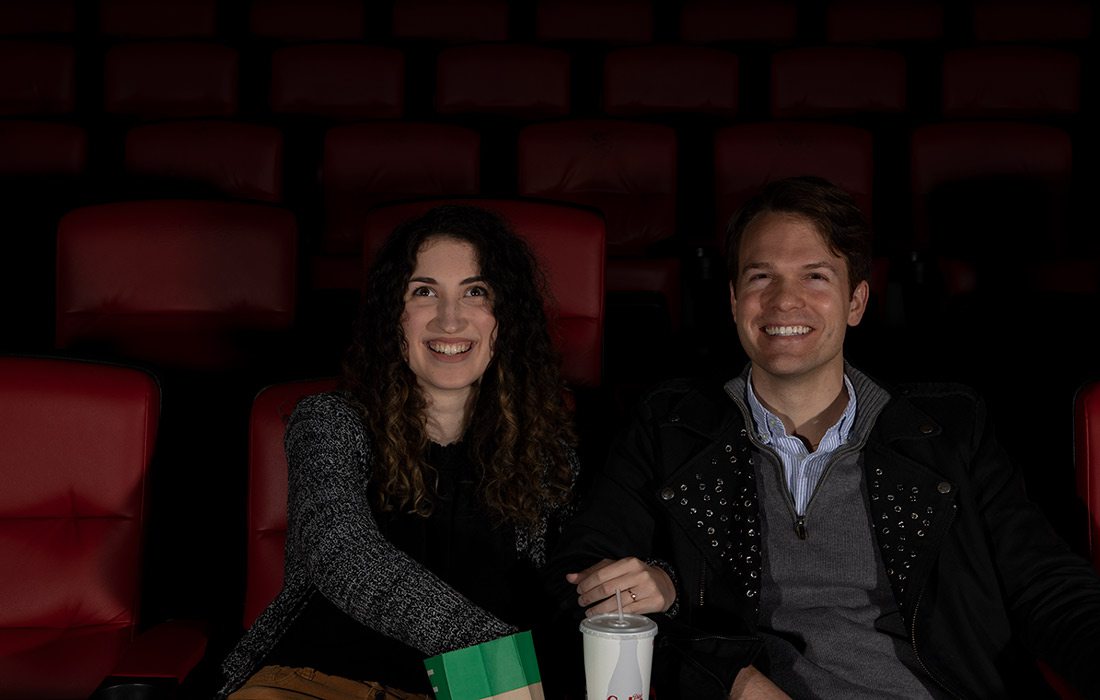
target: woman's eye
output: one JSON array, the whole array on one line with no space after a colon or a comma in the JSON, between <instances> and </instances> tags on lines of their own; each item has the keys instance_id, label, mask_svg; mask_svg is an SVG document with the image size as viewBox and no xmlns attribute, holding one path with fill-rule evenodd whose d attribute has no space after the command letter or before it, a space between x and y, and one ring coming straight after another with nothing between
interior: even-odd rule
<instances>
[{"instance_id":1,"label":"woman's eye","mask_svg":"<svg viewBox=\"0 0 1100 700\"><path fill-rule=\"evenodd\" d=\"M476 287L471 287L466 290L466 296L479 297L487 297L489 292L487 288L482 286L474 286Z\"/></svg>"},{"instance_id":2,"label":"woman's eye","mask_svg":"<svg viewBox=\"0 0 1100 700\"><path fill-rule=\"evenodd\" d=\"M434 296L434 291L430 287L422 286L413 289L411 295L415 297L427 297Z\"/></svg>"}]
</instances>

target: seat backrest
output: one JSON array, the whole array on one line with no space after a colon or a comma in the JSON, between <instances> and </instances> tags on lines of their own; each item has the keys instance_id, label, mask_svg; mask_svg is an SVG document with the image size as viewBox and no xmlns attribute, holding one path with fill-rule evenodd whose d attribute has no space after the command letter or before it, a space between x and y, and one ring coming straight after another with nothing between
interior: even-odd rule
<instances>
[{"instance_id":1,"label":"seat backrest","mask_svg":"<svg viewBox=\"0 0 1100 700\"><path fill-rule=\"evenodd\" d=\"M403 40L425 40L468 43L487 41L506 41L510 38L509 2L505 0L394 0L392 8L391 37Z\"/></svg>"},{"instance_id":2,"label":"seat backrest","mask_svg":"<svg viewBox=\"0 0 1100 700\"><path fill-rule=\"evenodd\" d=\"M617 43L647 43L654 39L654 0L538 0L536 6L535 29L536 38L540 41L562 41L567 42L586 41L612 44Z\"/></svg>"},{"instance_id":3,"label":"seat backrest","mask_svg":"<svg viewBox=\"0 0 1100 700\"><path fill-rule=\"evenodd\" d=\"M280 130L269 125L213 120L188 120L135 126L128 130L125 139L125 170L132 175L162 179L167 183L185 186L201 185L231 198L276 203L282 200L283 174L283 136Z\"/></svg>"},{"instance_id":4,"label":"seat backrest","mask_svg":"<svg viewBox=\"0 0 1100 700\"><path fill-rule=\"evenodd\" d=\"M85 128L79 125L47 121L7 120L0 122L0 153L4 154L0 161L0 177L11 176L76 176L84 173L87 165L88 137Z\"/></svg>"},{"instance_id":5,"label":"seat backrest","mask_svg":"<svg viewBox=\"0 0 1100 700\"><path fill-rule=\"evenodd\" d=\"M873 138L870 132L859 127L827 123L774 121L725 127L715 132L714 146L716 249L723 252L726 225L733 213L770 181L790 176L813 175L823 177L841 186L852 195L868 220L873 220L872 200L874 177Z\"/></svg>"},{"instance_id":6,"label":"seat backrest","mask_svg":"<svg viewBox=\"0 0 1100 700\"><path fill-rule=\"evenodd\" d=\"M603 110L608 115L620 117L659 114L680 114L731 117L736 115L738 105L739 61L736 54L723 49L684 45L657 45L622 48L609 52L604 59Z\"/></svg>"},{"instance_id":7,"label":"seat backrest","mask_svg":"<svg viewBox=\"0 0 1100 700\"><path fill-rule=\"evenodd\" d=\"M270 110L275 114L337 119L389 119L401 117L404 109L405 91L405 54L398 48L345 43L318 43L287 46L278 49L272 53L269 101Z\"/></svg>"},{"instance_id":8,"label":"seat backrest","mask_svg":"<svg viewBox=\"0 0 1100 700\"><path fill-rule=\"evenodd\" d=\"M694 43L749 42L789 44L798 37L798 0L743 0L735 3L724 0L685 0L680 4L678 36L681 40Z\"/></svg>"},{"instance_id":9,"label":"seat backrest","mask_svg":"<svg viewBox=\"0 0 1100 700\"><path fill-rule=\"evenodd\" d=\"M1092 381L1081 387L1075 398L1075 448L1078 494L1086 505L1089 524L1088 540L1094 567L1100 572L1100 381Z\"/></svg>"},{"instance_id":10,"label":"seat backrest","mask_svg":"<svg viewBox=\"0 0 1100 700\"><path fill-rule=\"evenodd\" d=\"M160 406L159 389L153 376L133 368L64 360L0 356L0 480L0 560L0 628L0 698L5 700L86 699L114 666L124 645L133 637L138 620L140 562L146 509L147 471L155 443Z\"/></svg>"},{"instance_id":11,"label":"seat backrest","mask_svg":"<svg viewBox=\"0 0 1100 700\"><path fill-rule=\"evenodd\" d=\"M219 0L158 0L154 3L143 0L100 0L98 4L99 14L99 34L108 37L145 38L213 38L217 32Z\"/></svg>"},{"instance_id":12,"label":"seat backrest","mask_svg":"<svg viewBox=\"0 0 1100 700\"><path fill-rule=\"evenodd\" d=\"M535 124L523 128L518 137L518 193L523 196L566 201L594 208L606 217L608 253L612 255L642 254L653 244L673 237L676 233L677 174L678 144L675 128L663 124L606 119L586 119Z\"/></svg>"},{"instance_id":13,"label":"seat backrest","mask_svg":"<svg viewBox=\"0 0 1100 700\"><path fill-rule=\"evenodd\" d=\"M543 46L519 44L477 44L445 48L438 53L436 64L435 111L447 115L471 114L484 115L499 115L529 119L544 119L569 114L571 93L570 74L570 55L567 51Z\"/></svg>"},{"instance_id":14,"label":"seat backrest","mask_svg":"<svg viewBox=\"0 0 1100 700\"><path fill-rule=\"evenodd\" d=\"M49 116L73 113L76 105L76 59L74 46L59 43L40 41L0 41L0 116Z\"/></svg>"},{"instance_id":15,"label":"seat backrest","mask_svg":"<svg viewBox=\"0 0 1100 700\"><path fill-rule=\"evenodd\" d=\"M297 226L293 213L281 208L245 203L178 200L125 202L78 208L63 217L58 227L57 258L56 347L150 362L158 366L203 369L227 369L252 358L253 344L289 330L295 318L297 259Z\"/></svg>"},{"instance_id":16,"label":"seat backrest","mask_svg":"<svg viewBox=\"0 0 1100 700\"><path fill-rule=\"evenodd\" d=\"M577 385L598 386L601 380L604 314L605 266L603 219L595 212L563 204L513 199L429 200L380 206L367 215L364 232L364 265L369 266L383 242L398 224L417 215L438 204L455 203L480 206L500 214L531 247L546 275L552 298L548 314L551 320L551 335L562 358L562 373L566 380Z\"/></svg>"},{"instance_id":17,"label":"seat backrest","mask_svg":"<svg viewBox=\"0 0 1100 700\"><path fill-rule=\"evenodd\" d=\"M358 260L364 218L369 208L387 201L420 197L465 196L480 193L480 137L477 131L459 125L418 123L400 121L341 125L328 129L324 137L322 168L322 187L325 221L322 248L327 253L353 254Z\"/></svg>"},{"instance_id":18,"label":"seat backrest","mask_svg":"<svg viewBox=\"0 0 1100 700\"><path fill-rule=\"evenodd\" d=\"M987 47L956 49L945 53L942 66L942 115L949 119L972 118L1016 118L1069 117L1079 113L1081 106L1081 57L1074 52L1043 47Z\"/></svg>"},{"instance_id":19,"label":"seat backrest","mask_svg":"<svg viewBox=\"0 0 1100 700\"><path fill-rule=\"evenodd\" d=\"M77 19L76 0L33 0L20 1L0 2L0 32L7 36L24 35L67 35L75 33L77 29Z\"/></svg>"},{"instance_id":20,"label":"seat backrest","mask_svg":"<svg viewBox=\"0 0 1100 700\"><path fill-rule=\"evenodd\" d=\"M335 389L335 379L317 379L272 385L259 392L253 401L249 425L247 581L243 617L244 628L248 628L280 590L283 578L285 544L287 525L287 465L283 442L287 422L299 400L305 396Z\"/></svg>"},{"instance_id":21,"label":"seat backrest","mask_svg":"<svg viewBox=\"0 0 1100 700\"><path fill-rule=\"evenodd\" d=\"M907 61L900 51L871 47L852 47L824 46L780 50L772 55L770 113L773 118L813 118L849 115L900 114L905 112L907 103Z\"/></svg>"},{"instance_id":22,"label":"seat backrest","mask_svg":"<svg viewBox=\"0 0 1100 700\"><path fill-rule=\"evenodd\" d=\"M825 22L825 34L828 42L860 44L907 42L933 42L942 40L945 32L944 7L942 2L925 0L895 0L888 5L874 0L832 0L827 4Z\"/></svg>"},{"instance_id":23,"label":"seat backrest","mask_svg":"<svg viewBox=\"0 0 1100 700\"><path fill-rule=\"evenodd\" d=\"M974 40L980 43L1001 42L1073 42L1086 40L1092 35L1093 23L1093 4L1087 0L976 0L969 5L970 9Z\"/></svg>"},{"instance_id":24,"label":"seat backrest","mask_svg":"<svg viewBox=\"0 0 1100 700\"><path fill-rule=\"evenodd\" d=\"M138 119L162 119L206 117L228 117L236 114L239 102L238 51L230 46L208 43L159 40L121 43L109 48L104 58L103 91L103 106L106 113L116 117Z\"/></svg>"},{"instance_id":25,"label":"seat backrest","mask_svg":"<svg viewBox=\"0 0 1100 700\"><path fill-rule=\"evenodd\" d=\"M249 3L248 36L253 39L280 41L356 41L365 37L365 4L360 0L253 0Z\"/></svg>"}]
</instances>

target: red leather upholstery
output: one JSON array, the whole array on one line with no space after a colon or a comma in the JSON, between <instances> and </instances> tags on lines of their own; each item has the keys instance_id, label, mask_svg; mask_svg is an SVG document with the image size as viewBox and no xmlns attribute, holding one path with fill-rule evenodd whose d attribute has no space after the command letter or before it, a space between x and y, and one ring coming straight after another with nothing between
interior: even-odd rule
<instances>
[{"instance_id":1,"label":"red leather upholstery","mask_svg":"<svg viewBox=\"0 0 1100 700\"><path fill-rule=\"evenodd\" d=\"M570 109L570 55L567 51L532 45L504 44L483 44L447 48L438 53L436 75L435 110L442 114L495 114L536 119L566 115Z\"/></svg>"},{"instance_id":2,"label":"red leather upholstery","mask_svg":"<svg viewBox=\"0 0 1100 700\"><path fill-rule=\"evenodd\" d=\"M528 241L547 275L553 306L548 311L554 327L552 333L562 357L562 372L567 381L581 385L597 386L601 381L602 343L604 320L604 222L598 215L589 211L561 204L508 199L430 200L381 206L368 213L364 231L364 264L369 265L382 243L398 224L423 212L433 206L447 202L473 204L497 212L512 224L514 230Z\"/></svg>"},{"instance_id":3,"label":"red leather upholstery","mask_svg":"<svg viewBox=\"0 0 1100 700\"><path fill-rule=\"evenodd\" d=\"M108 49L105 59L103 105L108 114L145 119L161 118L222 117L235 115L238 105L238 56L236 50L228 46L204 43L158 41L120 44Z\"/></svg>"},{"instance_id":4,"label":"red leather upholstery","mask_svg":"<svg viewBox=\"0 0 1100 700\"><path fill-rule=\"evenodd\" d=\"M783 50L773 54L771 69L771 115L775 118L800 118L875 113L903 113L906 109L907 90L906 81L906 61L903 54L897 51L868 47L815 47Z\"/></svg>"},{"instance_id":5,"label":"red leather upholstery","mask_svg":"<svg viewBox=\"0 0 1100 700\"><path fill-rule=\"evenodd\" d=\"M0 27L3 27L3 34L11 36L20 35L70 34L76 31L76 0L27 0L0 3Z\"/></svg>"},{"instance_id":6,"label":"red leather upholstery","mask_svg":"<svg viewBox=\"0 0 1100 700\"><path fill-rule=\"evenodd\" d=\"M872 218L873 162L873 140L869 131L857 127L823 123L777 121L726 127L716 131L714 148L717 233L715 241L717 249L724 252L725 229L730 216L750 197L769 181L789 176L816 175L829 179L847 190L854 198L868 219Z\"/></svg>"},{"instance_id":7,"label":"red leather upholstery","mask_svg":"<svg viewBox=\"0 0 1100 700\"><path fill-rule=\"evenodd\" d=\"M945 34L943 2L924 0L894 0L888 4L871 0L831 0L826 7L825 28L827 41L835 43L920 42L940 41Z\"/></svg>"},{"instance_id":8,"label":"red leather upholstery","mask_svg":"<svg viewBox=\"0 0 1100 700\"><path fill-rule=\"evenodd\" d=\"M99 31L105 36L177 38L213 38L217 30L217 0L159 0L152 2L145 0L99 0Z\"/></svg>"},{"instance_id":9,"label":"red leather upholstery","mask_svg":"<svg viewBox=\"0 0 1100 700\"><path fill-rule=\"evenodd\" d=\"M603 109L608 115L626 117L658 113L680 113L713 115L731 117L737 113L739 62L735 53L719 49L689 46L667 45L623 48L609 52L604 60Z\"/></svg>"},{"instance_id":10,"label":"red leather upholstery","mask_svg":"<svg viewBox=\"0 0 1100 700\"><path fill-rule=\"evenodd\" d=\"M536 39L544 41L594 41L616 43L644 43L652 40L654 32L653 0L539 0L536 11Z\"/></svg>"},{"instance_id":11,"label":"red leather upholstery","mask_svg":"<svg viewBox=\"0 0 1100 700\"><path fill-rule=\"evenodd\" d=\"M650 245L674 235L676 224L676 191L677 139L672 127L658 124L612 120L572 120L531 125L522 130L518 138L518 190L520 195L568 201L596 208L607 218L608 252L612 255L640 254Z\"/></svg>"},{"instance_id":12,"label":"red leather upholstery","mask_svg":"<svg viewBox=\"0 0 1100 700\"><path fill-rule=\"evenodd\" d=\"M125 167L128 173L207 185L230 197L268 202L279 202L282 198L283 174L283 137L279 130L272 126L227 121L195 120L136 126L127 131L125 142Z\"/></svg>"},{"instance_id":13,"label":"red leather upholstery","mask_svg":"<svg viewBox=\"0 0 1100 700\"><path fill-rule=\"evenodd\" d=\"M1092 3L1082 0L978 0L973 4L972 15L974 37L977 42L1016 42L1079 41L1088 39L1092 33L1093 12Z\"/></svg>"},{"instance_id":14,"label":"red leather upholstery","mask_svg":"<svg viewBox=\"0 0 1100 700\"><path fill-rule=\"evenodd\" d=\"M1078 494L1086 505L1089 522L1089 544L1094 567L1100 572L1100 381L1092 381L1081 387L1075 398L1075 447Z\"/></svg>"},{"instance_id":15,"label":"red leather upholstery","mask_svg":"<svg viewBox=\"0 0 1100 700\"><path fill-rule=\"evenodd\" d=\"M686 0L682 4L679 20L679 37L686 42L703 43L744 41L784 43L794 41L798 32L798 6L795 0L745 0L734 2L727 0Z\"/></svg>"},{"instance_id":16,"label":"red leather upholstery","mask_svg":"<svg viewBox=\"0 0 1100 700\"><path fill-rule=\"evenodd\" d=\"M984 180L1006 181L1017 179L1029 182L1038 194L1055 198L1067 191L1071 176L1072 152L1070 137L1064 130L1051 126L1021 123L968 122L925 125L914 130L910 144L911 184L914 219L918 244L927 244L932 238L929 205L930 198L945 187ZM1057 201L1052 201L1042 232L1035 232L1046 237L1049 244L1060 245L1062 220L1065 212Z\"/></svg>"},{"instance_id":17,"label":"red leather upholstery","mask_svg":"<svg viewBox=\"0 0 1100 700\"><path fill-rule=\"evenodd\" d=\"M250 337L288 330L295 315L297 229L293 214L283 209L243 203L187 201L149 201L98 205L75 210L62 219L58 229L56 343L59 348L88 348L167 366L195 368L227 367L246 360Z\"/></svg>"},{"instance_id":18,"label":"red leather upholstery","mask_svg":"<svg viewBox=\"0 0 1100 700\"><path fill-rule=\"evenodd\" d=\"M942 114L949 118L988 117L1018 117L1069 116L1079 113L1081 105L1081 60L1079 55L1066 51L1036 47L985 47L949 51L944 54L942 73Z\"/></svg>"},{"instance_id":19,"label":"red leather upholstery","mask_svg":"<svg viewBox=\"0 0 1100 700\"><path fill-rule=\"evenodd\" d=\"M0 474L0 568L0 584L0 699L13 700L87 698L115 665L138 625L139 580L143 525L146 515L146 480L159 417L159 391L154 378L136 369L60 360L0 357Z\"/></svg>"},{"instance_id":20,"label":"red leather upholstery","mask_svg":"<svg viewBox=\"0 0 1100 700\"><path fill-rule=\"evenodd\" d=\"M506 41L509 37L509 9L507 0L394 0L392 10L391 36L403 39L422 39L464 42L493 41Z\"/></svg>"},{"instance_id":21,"label":"red leather upholstery","mask_svg":"<svg viewBox=\"0 0 1100 700\"><path fill-rule=\"evenodd\" d=\"M270 385L256 396L252 406L249 427L249 458L247 582L243 616L244 628L249 627L280 590L282 584L287 523L287 465L283 444L286 423L298 401L306 395L332 390L337 385L333 378Z\"/></svg>"},{"instance_id":22,"label":"red leather upholstery","mask_svg":"<svg viewBox=\"0 0 1100 700\"><path fill-rule=\"evenodd\" d=\"M0 122L0 172L0 176L23 175L78 175L84 172L87 164L87 134L83 127L71 124L14 120Z\"/></svg>"},{"instance_id":23,"label":"red leather upholstery","mask_svg":"<svg viewBox=\"0 0 1100 700\"><path fill-rule=\"evenodd\" d=\"M75 53L72 46L39 41L0 41L0 116L16 115L41 116L73 113L76 98Z\"/></svg>"},{"instance_id":24,"label":"red leather upholstery","mask_svg":"<svg viewBox=\"0 0 1100 700\"><path fill-rule=\"evenodd\" d=\"M405 58L400 49L352 44L308 44L280 48L272 54L270 109L276 113L341 118L396 118L402 115L404 104Z\"/></svg>"},{"instance_id":25,"label":"red leather upholstery","mask_svg":"<svg viewBox=\"0 0 1100 700\"><path fill-rule=\"evenodd\" d=\"M251 37L288 41L353 41L363 39L365 32L365 6L362 0L251 0L248 30Z\"/></svg>"},{"instance_id":26,"label":"red leather upholstery","mask_svg":"<svg viewBox=\"0 0 1100 700\"><path fill-rule=\"evenodd\" d=\"M367 210L376 205L391 200L430 196L457 196L477 194L480 188L480 135L474 130L454 125L403 122L339 125L328 130L324 139L322 182L326 223L323 244L324 252L354 255L354 287L358 287L361 270L361 248L362 226Z\"/></svg>"}]
</instances>

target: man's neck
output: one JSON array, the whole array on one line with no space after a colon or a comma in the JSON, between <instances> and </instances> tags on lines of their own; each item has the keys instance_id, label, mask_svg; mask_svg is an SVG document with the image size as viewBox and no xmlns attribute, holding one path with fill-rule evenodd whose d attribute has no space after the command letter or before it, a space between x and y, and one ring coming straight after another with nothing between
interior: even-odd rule
<instances>
[{"instance_id":1,"label":"man's neck","mask_svg":"<svg viewBox=\"0 0 1100 700\"><path fill-rule=\"evenodd\" d=\"M842 371L837 373L811 379L791 380L783 378L778 380L762 372L753 372L753 389L761 404L782 421L788 434L801 438L811 451L815 449L829 428L838 422L848 404L849 398Z\"/></svg>"}]
</instances>

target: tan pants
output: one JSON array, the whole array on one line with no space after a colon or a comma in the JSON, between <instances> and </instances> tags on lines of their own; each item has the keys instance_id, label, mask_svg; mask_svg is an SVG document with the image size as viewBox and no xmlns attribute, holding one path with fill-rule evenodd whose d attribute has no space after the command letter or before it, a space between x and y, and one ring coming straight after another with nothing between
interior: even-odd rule
<instances>
[{"instance_id":1,"label":"tan pants","mask_svg":"<svg viewBox=\"0 0 1100 700\"><path fill-rule=\"evenodd\" d=\"M239 689L229 696L229 700L431 700L431 696L392 689L373 682L362 682L322 673L311 668L295 668L279 666L265 666L256 673Z\"/></svg>"}]
</instances>

